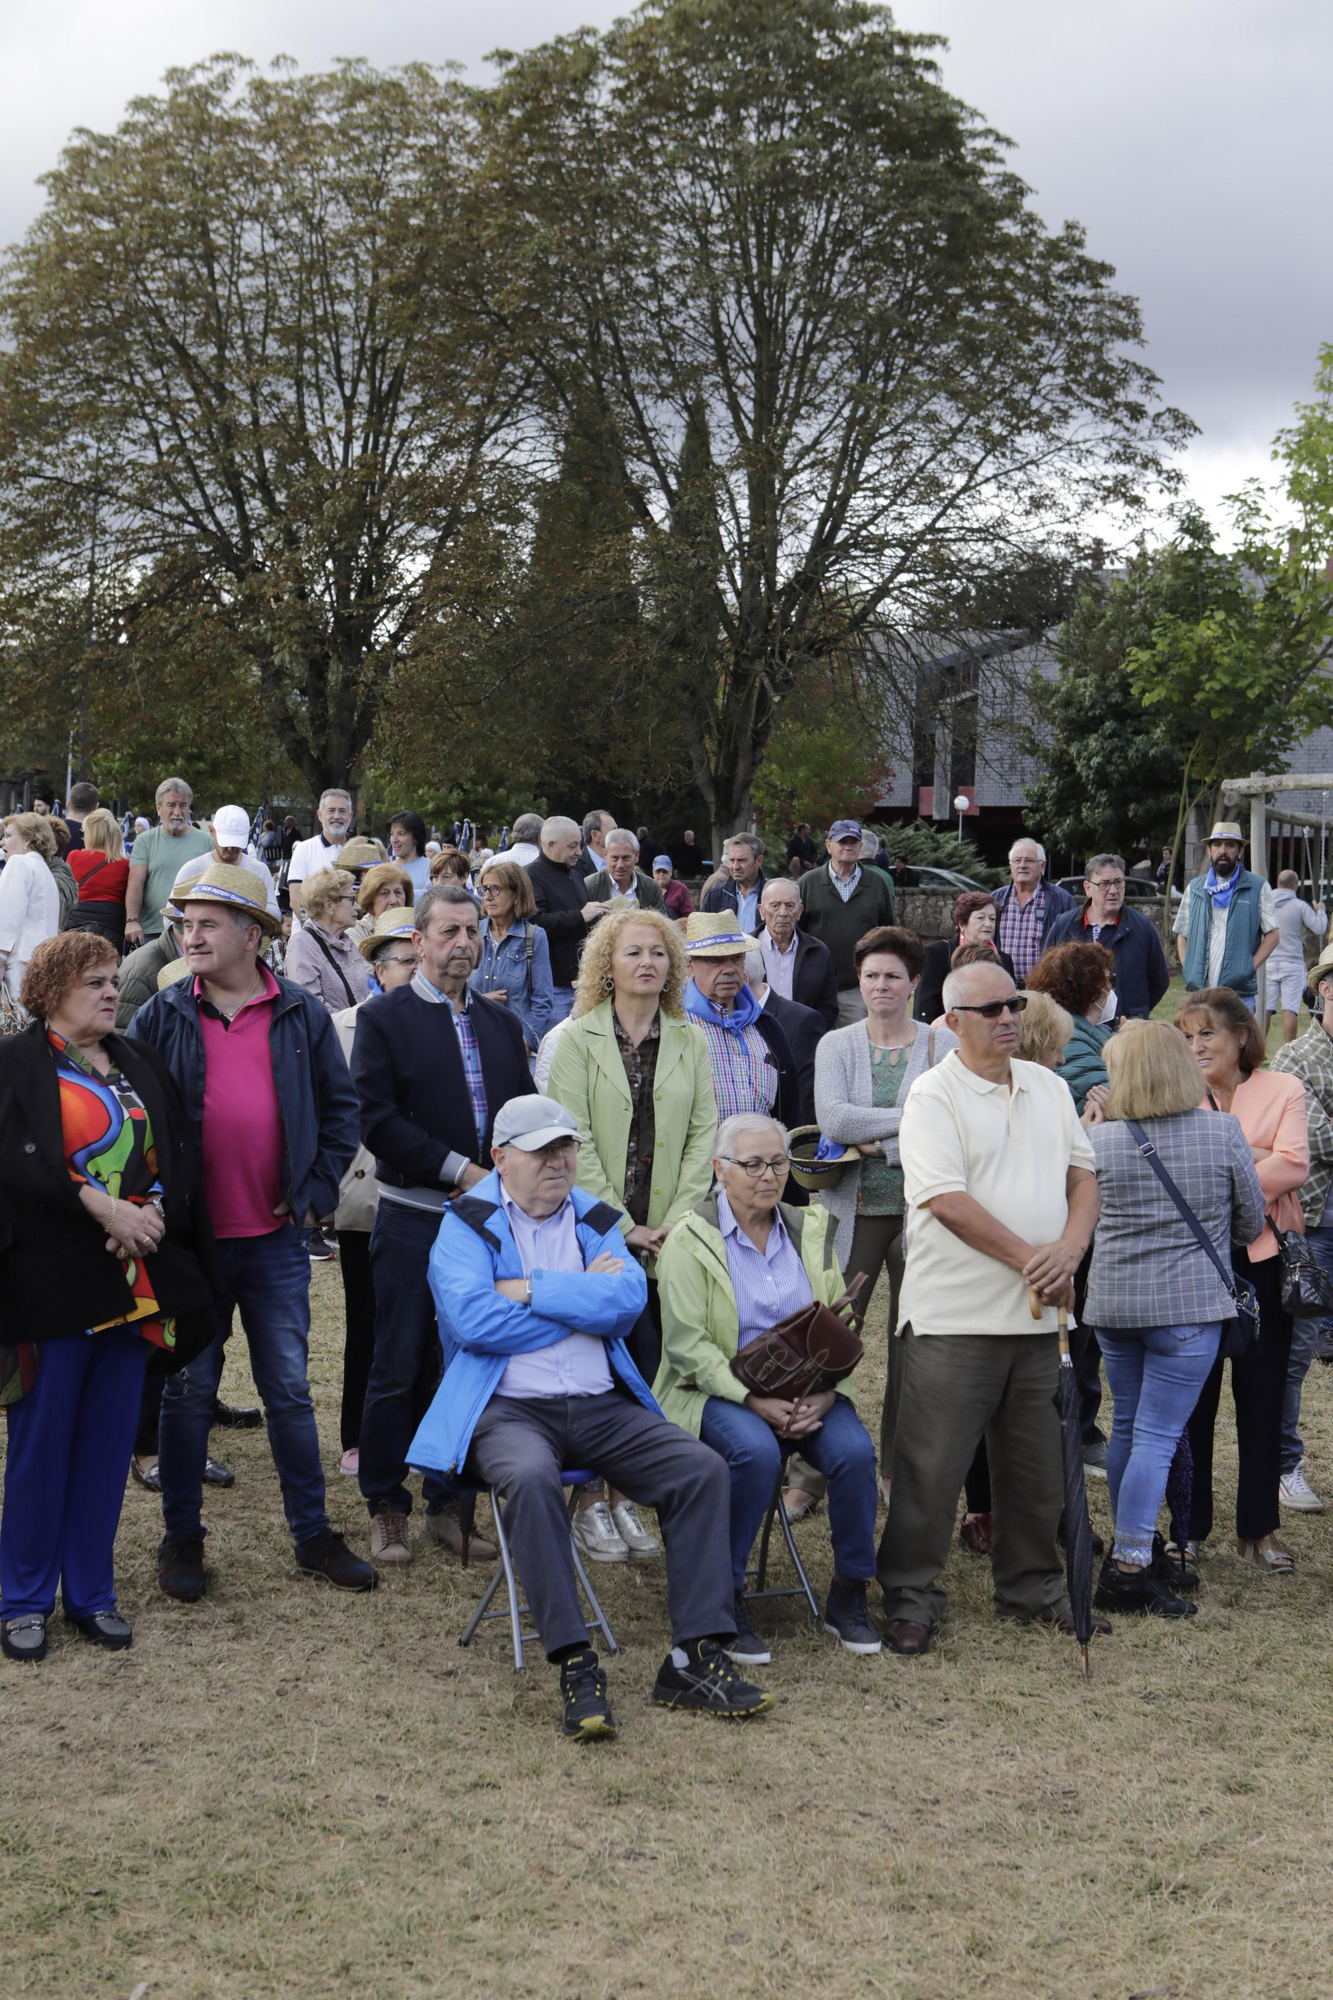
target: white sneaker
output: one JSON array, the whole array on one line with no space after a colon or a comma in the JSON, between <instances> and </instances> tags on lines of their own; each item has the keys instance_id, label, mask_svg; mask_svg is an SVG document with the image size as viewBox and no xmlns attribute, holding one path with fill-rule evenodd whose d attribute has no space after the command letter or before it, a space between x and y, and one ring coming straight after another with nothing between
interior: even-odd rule
<instances>
[{"instance_id":1,"label":"white sneaker","mask_svg":"<svg viewBox=\"0 0 1333 2000\"><path fill-rule=\"evenodd\" d=\"M614 1526L628 1550L631 1557L637 1560L653 1560L662 1554L661 1543L644 1527L635 1503L626 1500L616 1503L610 1510Z\"/></svg>"},{"instance_id":2,"label":"white sneaker","mask_svg":"<svg viewBox=\"0 0 1333 2000\"><path fill-rule=\"evenodd\" d=\"M1281 1504L1297 1511L1314 1512L1325 1512L1325 1504L1310 1487L1304 1473L1302 1464L1279 1478L1279 1499Z\"/></svg>"},{"instance_id":3,"label":"white sneaker","mask_svg":"<svg viewBox=\"0 0 1333 2000\"><path fill-rule=\"evenodd\" d=\"M583 1557L596 1562L620 1563L629 1561L629 1549L617 1530L606 1499L598 1499L591 1507L577 1509L573 1517L572 1530L575 1543Z\"/></svg>"}]
</instances>

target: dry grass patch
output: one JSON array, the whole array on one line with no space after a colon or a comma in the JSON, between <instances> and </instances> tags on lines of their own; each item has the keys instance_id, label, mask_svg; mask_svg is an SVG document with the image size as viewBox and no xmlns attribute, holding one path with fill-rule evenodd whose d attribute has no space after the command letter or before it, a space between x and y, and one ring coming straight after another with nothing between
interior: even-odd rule
<instances>
[{"instance_id":1,"label":"dry grass patch","mask_svg":"<svg viewBox=\"0 0 1333 2000\"><path fill-rule=\"evenodd\" d=\"M1008 2000L1324 1996L1333 1959L1328 1813L1330 1529L1317 1517L1288 1524L1300 1567L1292 1583L1247 1574L1218 1535L1197 1618L1183 1629L1121 1623L1083 1686L1071 1642L991 1623L987 1566L957 1548L949 1569L954 1613L926 1661L857 1660L801 1627L793 1600L760 1615L775 1634L775 1714L742 1728L660 1712L647 1699L667 1637L659 1566L597 1574L623 1653L610 1667L620 1741L577 1749L559 1736L554 1677L537 1656L515 1677L500 1625L464 1653L455 1641L484 1582L432 1547L370 1598L340 1597L295 1575L264 1434L218 1433L238 1486L207 1501L213 1586L199 1607L173 1606L155 1590L156 1507L131 1487L118 1546L122 1600L137 1629L127 1656L98 1655L57 1625L44 1667L2 1669L0 1993L189 2000L415 2000L447 1995L603 2000L712 1993ZM317 1266L315 1376L334 1520L365 1548L365 1511L336 1469L341 1303L337 1270ZM1315 1368L1307 1398L1314 1485L1333 1463L1327 1371ZM829 1579L827 1525L820 1516L799 1531L819 1588ZM861 1413L875 1430L882 1341L865 1365ZM251 1396L239 1343L223 1385L232 1401Z\"/></svg>"}]
</instances>

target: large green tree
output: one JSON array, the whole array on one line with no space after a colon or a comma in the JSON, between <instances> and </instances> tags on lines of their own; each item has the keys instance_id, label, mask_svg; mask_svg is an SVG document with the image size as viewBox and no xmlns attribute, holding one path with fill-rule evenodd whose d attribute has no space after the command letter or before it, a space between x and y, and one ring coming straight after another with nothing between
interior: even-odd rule
<instances>
[{"instance_id":1,"label":"large green tree","mask_svg":"<svg viewBox=\"0 0 1333 2000\"><path fill-rule=\"evenodd\" d=\"M470 125L460 87L421 65L388 76L351 62L324 76L258 75L238 58L169 74L165 95L137 100L114 135L77 132L47 183L47 205L0 282L0 572L10 630L79 629L85 600L104 652L99 694L115 714L115 685L144 661L171 662L164 695L187 715L206 681L222 676L243 706L256 706L281 753L313 790L350 779L370 742L395 666L428 615L472 586L470 527L499 503L492 478L501 439L512 441L518 383L496 334L467 309L461 272L475 228ZM74 701L84 698L81 640L56 664ZM95 595L87 579L94 540L98 551Z\"/></svg>"},{"instance_id":2,"label":"large green tree","mask_svg":"<svg viewBox=\"0 0 1333 2000\"><path fill-rule=\"evenodd\" d=\"M781 703L815 669L885 631L936 628L967 576L1046 560L1093 509L1137 505L1188 424L1155 404L1155 380L1133 356L1142 334L1136 304L1113 289L1111 269L1089 257L1077 226L1047 232L1003 159L1002 142L941 86L929 38L899 32L884 9L855 0L652 0L602 36L588 31L503 59L500 85L480 103L488 182L504 216L477 271L497 338L531 357L553 441L585 423L614 446L654 629L696 723L695 763L718 837L742 824ZM904 648L876 651L884 699L911 702ZM689 608L690 645L680 645L682 602Z\"/></svg>"}]
</instances>

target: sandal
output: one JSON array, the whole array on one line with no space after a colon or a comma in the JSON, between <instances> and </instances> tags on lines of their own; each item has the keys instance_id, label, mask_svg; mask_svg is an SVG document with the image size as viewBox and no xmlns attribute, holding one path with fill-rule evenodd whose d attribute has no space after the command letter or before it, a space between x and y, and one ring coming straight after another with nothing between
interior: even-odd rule
<instances>
[{"instance_id":1,"label":"sandal","mask_svg":"<svg viewBox=\"0 0 1333 2000\"><path fill-rule=\"evenodd\" d=\"M1164 1554L1181 1572L1198 1580L1200 1547L1198 1540L1188 1540L1182 1544L1171 1541L1164 1543Z\"/></svg>"},{"instance_id":2,"label":"sandal","mask_svg":"<svg viewBox=\"0 0 1333 2000\"><path fill-rule=\"evenodd\" d=\"M1281 1546L1262 1548L1257 1541L1242 1541L1237 1542L1237 1553L1240 1560L1249 1563L1270 1574L1285 1575L1293 1573L1295 1565L1292 1554Z\"/></svg>"}]
</instances>

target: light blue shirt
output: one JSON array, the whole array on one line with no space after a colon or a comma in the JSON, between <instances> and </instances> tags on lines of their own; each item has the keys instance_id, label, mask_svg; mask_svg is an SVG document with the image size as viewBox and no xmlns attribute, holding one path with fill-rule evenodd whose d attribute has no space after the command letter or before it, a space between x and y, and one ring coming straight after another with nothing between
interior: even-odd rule
<instances>
[{"instance_id":1,"label":"light blue shirt","mask_svg":"<svg viewBox=\"0 0 1333 2000\"><path fill-rule=\"evenodd\" d=\"M514 1399L548 1399L608 1394L613 1386L604 1340L578 1332L535 1352L511 1355L494 1394ZM551 1216L538 1221L519 1208L502 1183L501 1200L526 1279L537 1269L550 1272L581 1273L586 1269L577 1236L575 1212L570 1198Z\"/></svg>"},{"instance_id":2,"label":"light blue shirt","mask_svg":"<svg viewBox=\"0 0 1333 2000\"><path fill-rule=\"evenodd\" d=\"M776 1210L765 1249L760 1251L737 1223L725 1193L719 1189L717 1200L718 1216L738 1313L738 1348L743 1348L781 1320L813 1302L813 1290L801 1256L789 1235L780 1212Z\"/></svg>"},{"instance_id":3,"label":"light blue shirt","mask_svg":"<svg viewBox=\"0 0 1333 2000\"><path fill-rule=\"evenodd\" d=\"M750 891L743 894L738 890L737 915L740 929L745 933L753 936L758 932L760 885L756 884Z\"/></svg>"},{"instance_id":4,"label":"light blue shirt","mask_svg":"<svg viewBox=\"0 0 1333 2000\"><path fill-rule=\"evenodd\" d=\"M862 874L862 867L858 864L850 878L845 882L830 866L829 873L829 880L844 903L848 902L859 884Z\"/></svg>"}]
</instances>

